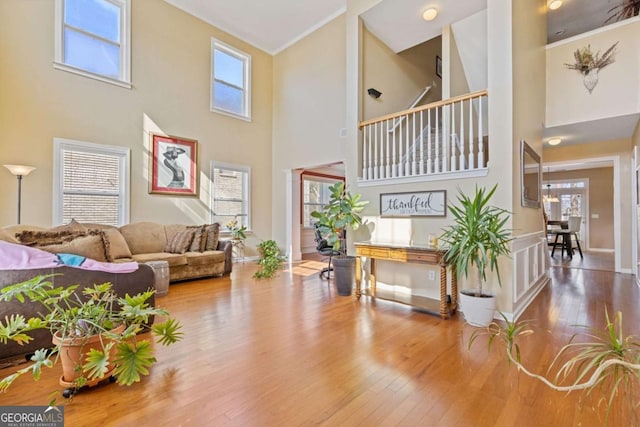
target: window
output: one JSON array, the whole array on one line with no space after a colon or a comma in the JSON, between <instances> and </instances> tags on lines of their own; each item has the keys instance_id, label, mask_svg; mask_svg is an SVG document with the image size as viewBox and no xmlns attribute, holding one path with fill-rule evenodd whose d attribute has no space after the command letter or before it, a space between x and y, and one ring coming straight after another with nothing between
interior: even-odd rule
<instances>
[{"instance_id":1,"label":"window","mask_svg":"<svg viewBox=\"0 0 640 427\"><path fill-rule=\"evenodd\" d=\"M313 225L318 219L311 217L311 212L317 211L321 212L329 202L331 193L328 188L339 181L334 180L324 179L317 177L305 177L303 174L303 193L302 216L302 223L303 227L313 227Z\"/></svg>"},{"instance_id":2,"label":"window","mask_svg":"<svg viewBox=\"0 0 640 427\"><path fill-rule=\"evenodd\" d=\"M54 174L53 185L54 205L53 224L67 223L73 219L82 222L89 222L119 226L129 222L129 149L125 148L54 138Z\"/></svg>"},{"instance_id":3,"label":"window","mask_svg":"<svg viewBox=\"0 0 640 427\"><path fill-rule=\"evenodd\" d=\"M241 118L250 121L250 74L251 56L233 48L217 40L212 39L212 76L211 99L211 111L219 112Z\"/></svg>"},{"instance_id":4,"label":"window","mask_svg":"<svg viewBox=\"0 0 640 427\"><path fill-rule=\"evenodd\" d=\"M245 225L247 229L251 229L250 205L250 177L251 169L247 166L215 162L211 162L212 200L212 222L219 222L222 227L222 231L226 231L225 225L230 221L237 217L239 225Z\"/></svg>"},{"instance_id":5,"label":"window","mask_svg":"<svg viewBox=\"0 0 640 427\"><path fill-rule=\"evenodd\" d=\"M130 87L130 0L55 0L55 56L54 67L79 74L126 87Z\"/></svg>"}]
</instances>

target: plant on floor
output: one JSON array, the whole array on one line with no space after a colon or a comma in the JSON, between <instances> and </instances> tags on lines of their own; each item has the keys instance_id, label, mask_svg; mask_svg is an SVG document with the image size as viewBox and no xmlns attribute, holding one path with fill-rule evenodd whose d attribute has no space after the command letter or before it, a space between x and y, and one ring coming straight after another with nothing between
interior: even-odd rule
<instances>
[{"instance_id":1,"label":"plant on floor","mask_svg":"<svg viewBox=\"0 0 640 427\"><path fill-rule=\"evenodd\" d=\"M454 215L454 223L445 228L439 239L444 242L447 248L444 259L447 263L455 265L458 274L468 277L469 266L476 265L476 283L475 296L483 296L483 283L486 279L486 268L496 272L499 284L501 283L498 260L501 255L510 255L510 230L505 227L509 217L509 211L488 204L497 188L497 183L489 192L484 188L479 188L476 184L474 197L470 198L459 189L458 200L459 206L449 205L449 211Z\"/></svg>"},{"instance_id":2,"label":"plant on floor","mask_svg":"<svg viewBox=\"0 0 640 427\"><path fill-rule=\"evenodd\" d=\"M361 195L357 194L353 195L345 189L345 182L339 182L329 187L330 195L329 203L325 205L322 212L313 211L310 215L318 220L318 227L321 233L326 239L328 244L332 246L334 250L338 251L342 248L344 231L348 228L356 230L362 222L360 214L364 208L368 203L367 201L361 201Z\"/></svg>"},{"instance_id":3,"label":"plant on floor","mask_svg":"<svg viewBox=\"0 0 640 427\"><path fill-rule=\"evenodd\" d=\"M640 340L633 336L624 336L622 329L622 312L617 312L613 322L605 310L606 327L602 330L581 326L587 330L587 334L574 334L567 344L563 346L552 361L547 372L547 376L555 371L552 379L531 372L522 364L520 347L516 340L533 333L526 322L511 322L501 313L505 323L492 322L485 331L474 331L470 338L468 345L469 350L479 336L488 335L488 348L490 349L494 341L502 342L508 361L516 365L518 371L538 380L554 390L565 392L582 390L587 396L597 391L604 394L603 399L597 399L599 403L606 402L606 412L605 425L609 419L611 409L617 399L621 399L628 420L634 419L637 424L637 411L640 406L639 394L640 390Z\"/></svg>"},{"instance_id":4,"label":"plant on floor","mask_svg":"<svg viewBox=\"0 0 640 427\"><path fill-rule=\"evenodd\" d=\"M260 267L254 274L254 278L262 279L263 278L272 278L280 267L284 259L280 254L277 244L274 240L267 240L261 242L258 246L258 251L260 257L258 263Z\"/></svg>"},{"instance_id":5,"label":"plant on floor","mask_svg":"<svg viewBox=\"0 0 640 427\"><path fill-rule=\"evenodd\" d=\"M20 344L28 343L33 339L28 332L44 329L52 334L54 347L37 349L31 358L33 363L0 380L0 391L5 391L21 375L31 372L34 379L38 380L44 367L50 368L60 359L63 365L63 377L60 382L69 387L65 393L66 397L82 386L92 385L105 378L116 377L119 385L130 385L140 380L141 375L148 375L148 368L156 362L149 339L140 339L137 334L147 328L152 316L167 316L165 321L151 325L151 330L161 344L169 345L181 340L180 324L174 319L170 318L167 310L151 306L148 301L155 291L151 290L131 296L117 297L110 283L97 284L77 292L79 285L67 287L57 287L49 280L50 276L36 276L30 280L3 288L0 294L0 301L9 302L13 300L38 302L42 307L38 315L27 319L21 314L12 314L0 319L0 343L5 344L10 340ZM67 362L70 351L66 348L69 344L80 349L80 355ZM91 339L97 342L93 345L88 344Z\"/></svg>"}]
</instances>

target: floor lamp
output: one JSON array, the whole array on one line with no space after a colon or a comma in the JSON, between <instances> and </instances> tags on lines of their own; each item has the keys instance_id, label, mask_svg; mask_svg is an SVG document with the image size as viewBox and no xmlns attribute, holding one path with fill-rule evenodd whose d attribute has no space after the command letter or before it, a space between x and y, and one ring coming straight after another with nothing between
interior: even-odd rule
<instances>
[{"instance_id":1,"label":"floor lamp","mask_svg":"<svg viewBox=\"0 0 640 427\"><path fill-rule=\"evenodd\" d=\"M36 169L35 167L26 166L22 165L2 165L9 170L11 174L17 177L18 183L18 205L17 224L20 224L21 216L21 187L22 177L26 176Z\"/></svg>"}]
</instances>

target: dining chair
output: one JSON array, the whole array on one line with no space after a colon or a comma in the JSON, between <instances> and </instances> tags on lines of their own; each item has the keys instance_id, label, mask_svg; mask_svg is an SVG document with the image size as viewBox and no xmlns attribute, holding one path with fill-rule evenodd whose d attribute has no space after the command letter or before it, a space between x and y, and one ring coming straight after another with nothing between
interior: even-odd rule
<instances>
[{"instance_id":1,"label":"dining chair","mask_svg":"<svg viewBox=\"0 0 640 427\"><path fill-rule=\"evenodd\" d=\"M580 240L579 236L582 220L582 216L570 216L568 222L568 230L571 247L572 251L574 247L577 247L581 257L583 260L583 255L580 244Z\"/></svg>"}]
</instances>

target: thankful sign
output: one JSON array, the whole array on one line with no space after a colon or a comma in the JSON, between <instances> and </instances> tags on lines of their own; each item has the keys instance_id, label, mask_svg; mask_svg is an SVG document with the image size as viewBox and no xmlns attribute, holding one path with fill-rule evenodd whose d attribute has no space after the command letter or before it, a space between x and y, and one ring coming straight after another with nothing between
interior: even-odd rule
<instances>
[{"instance_id":1,"label":"thankful sign","mask_svg":"<svg viewBox=\"0 0 640 427\"><path fill-rule=\"evenodd\" d=\"M380 210L381 216L390 217L430 216L437 216L441 217L446 216L446 191L440 190L438 191L410 192L406 193L389 193L380 195Z\"/></svg>"}]
</instances>

